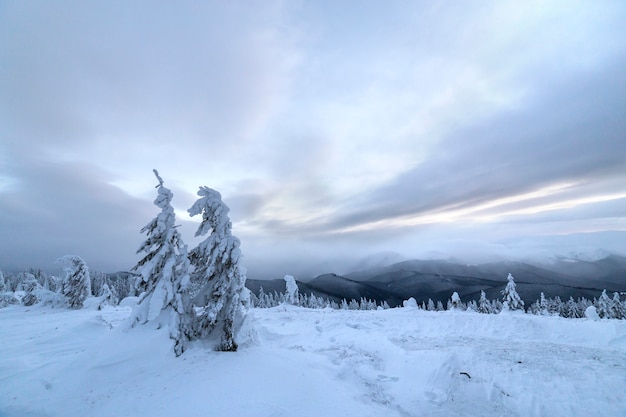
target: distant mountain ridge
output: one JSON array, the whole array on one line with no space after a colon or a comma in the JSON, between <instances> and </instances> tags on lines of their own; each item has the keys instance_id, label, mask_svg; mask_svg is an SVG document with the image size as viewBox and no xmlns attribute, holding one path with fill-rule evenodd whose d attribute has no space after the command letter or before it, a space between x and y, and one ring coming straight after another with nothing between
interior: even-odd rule
<instances>
[{"instance_id":1,"label":"distant mountain ridge","mask_svg":"<svg viewBox=\"0 0 626 417\"><path fill-rule=\"evenodd\" d=\"M602 290L613 291L626 291L626 256L609 255L596 261L574 260L556 260L549 264L535 265L523 262L504 261L473 265L441 260L410 260L340 275L332 273L319 275L307 283L298 282L301 293L311 293L336 300L368 298L379 302L386 301L392 306L400 305L403 300L413 297L420 303L429 300L446 302L455 290L463 300L479 299L481 289L491 299L500 298L509 272L514 276L518 292L527 305L539 298L541 291L548 297L560 296L564 300L581 297L592 299L599 296ZM246 285L256 294L262 285L265 291L284 292L285 286L283 279L269 281L249 280Z\"/></svg>"}]
</instances>

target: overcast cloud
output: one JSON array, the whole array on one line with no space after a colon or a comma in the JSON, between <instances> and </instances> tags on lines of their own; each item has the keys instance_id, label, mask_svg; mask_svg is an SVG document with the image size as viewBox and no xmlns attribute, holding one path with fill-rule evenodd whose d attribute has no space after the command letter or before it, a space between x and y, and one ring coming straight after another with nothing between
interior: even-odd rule
<instances>
[{"instance_id":1,"label":"overcast cloud","mask_svg":"<svg viewBox=\"0 0 626 417\"><path fill-rule=\"evenodd\" d=\"M250 277L339 269L342 261L386 249L409 256L521 256L533 252L597 247L626 254L626 209L626 5L623 1L481 2L410 1L372 2L269 1L244 2L3 1L0 11L0 269L13 270L34 266L50 268L55 259L68 253L82 255L92 267L108 271L132 268L142 236L138 232L156 213L153 168L157 168L172 191L185 239L192 245L194 224L185 215L200 184L218 189L231 208L235 234L241 238Z\"/></svg>"}]
</instances>

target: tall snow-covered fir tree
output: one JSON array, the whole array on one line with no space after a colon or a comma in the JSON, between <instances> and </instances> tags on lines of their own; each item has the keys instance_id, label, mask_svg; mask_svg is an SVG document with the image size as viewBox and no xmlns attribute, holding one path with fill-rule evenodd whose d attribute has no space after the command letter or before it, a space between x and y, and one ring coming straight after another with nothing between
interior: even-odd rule
<instances>
[{"instance_id":1,"label":"tall snow-covered fir tree","mask_svg":"<svg viewBox=\"0 0 626 417\"><path fill-rule=\"evenodd\" d=\"M68 264L65 270L65 277L62 284L62 293L67 299L68 304L70 308L77 309L82 308L85 300L91 293L91 286L89 270L84 260L80 257L76 255L67 255L56 261Z\"/></svg>"},{"instance_id":2,"label":"tall snow-covered fir tree","mask_svg":"<svg viewBox=\"0 0 626 417\"><path fill-rule=\"evenodd\" d=\"M503 300L504 309L513 310L524 310L524 304L516 290L516 286L514 281L514 277L509 273L507 278L508 282L504 290L502 290Z\"/></svg>"},{"instance_id":3,"label":"tall snow-covered fir tree","mask_svg":"<svg viewBox=\"0 0 626 417\"><path fill-rule=\"evenodd\" d=\"M181 335L179 329L181 316L185 311L184 307L186 290L189 280L189 264L186 247L175 225L175 214L171 202L173 195L171 191L163 186L164 182L156 170L153 170L158 181L157 190L157 197L153 203L162 210L155 218L142 229L140 233L147 233L147 238L136 252L146 254L133 269L141 272L137 282L137 287L140 292L138 303L133 313L132 324L144 324L158 318L169 319L169 325L170 337L179 343ZM169 318L166 316L169 310ZM158 322L159 326L164 323Z\"/></svg>"},{"instance_id":4,"label":"tall snow-covered fir tree","mask_svg":"<svg viewBox=\"0 0 626 417\"><path fill-rule=\"evenodd\" d=\"M235 332L238 318L243 314L243 308L239 300L245 283L245 270L239 263L241 254L239 239L231 234L232 225L228 216L229 209L222 201L220 193L208 187L200 187L198 194L199 198L188 211L191 216L202 214L202 221L195 235L203 236L210 232L209 236L190 252L190 262L194 268L191 279L200 289L193 299L193 304L202 309L197 316L192 314L194 306L188 306L188 318L191 314L192 320L184 325L184 331L188 339L205 339L219 326L221 333L221 341L217 349L223 351L236 351Z\"/></svg>"},{"instance_id":5,"label":"tall snow-covered fir tree","mask_svg":"<svg viewBox=\"0 0 626 417\"><path fill-rule=\"evenodd\" d=\"M7 289L3 272L0 269L0 292L5 292Z\"/></svg>"}]
</instances>

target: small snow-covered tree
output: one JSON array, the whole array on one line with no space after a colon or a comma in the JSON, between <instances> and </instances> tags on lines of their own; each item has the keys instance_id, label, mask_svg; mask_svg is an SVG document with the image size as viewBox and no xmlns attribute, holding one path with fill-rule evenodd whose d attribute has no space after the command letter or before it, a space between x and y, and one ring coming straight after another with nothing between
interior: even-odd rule
<instances>
[{"instance_id":1,"label":"small snow-covered tree","mask_svg":"<svg viewBox=\"0 0 626 417\"><path fill-rule=\"evenodd\" d=\"M7 291L7 287L5 281L4 275L2 271L0 269L0 292L4 292Z\"/></svg>"},{"instance_id":2,"label":"small snow-covered tree","mask_svg":"<svg viewBox=\"0 0 626 417\"><path fill-rule=\"evenodd\" d=\"M621 302L620 297L618 292L614 292L612 302L612 309L613 313L612 316L617 319L625 319L626 317L626 309L623 303Z\"/></svg>"},{"instance_id":3,"label":"small snow-covered tree","mask_svg":"<svg viewBox=\"0 0 626 417\"><path fill-rule=\"evenodd\" d=\"M604 289L599 299L597 300L596 305L597 312L600 318L612 318L612 304L611 300Z\"/></svg>"},{"instance_id":4,"label":"small snow-covered tree","mask_svg":"<svg viewBox=\"0 0 626 417\"><path fill-rule=\"evenodd\" d=\"M22 283L25 293L22 299L23 306L31 306L38 302L35 290L42 288L35 276L31 273L27 272L24 276Z\"/></svg>"},{"instance_id":5,"label":"small snow-covered tree","mask_svg":"<svg viewBox=\"0 0 626 417\"><path fill-rule=\"evenodd\" d=\"M106 281L107 283L107 276L105 273L91 269L90 271L91 289L91 293L95 296L101 296L103 292L103 286Z\"/></svg>"},{"instance_id":6,"label":"small snow-covered tree","mask_svg":"<svg viewBox=\"0 0 626 417\"><path fill-rule=\"evenodd\" d=\"M141 272L136 285L140 293L138 302L131 319L133 327L136 323L145 324L156 319L164 312L169 320L169 327L170 337L181 344L180 321L180 316L185 313L184 306L184 299L189 281L189 263L187 255L187 249L175 225L175 214L171 202L173 195L171 191L163 186L164 182L155 169L153 171L158 181L156 198L153 203L161 209L160 213L142 229L140 233L146 233L147 237L136 253L146 253L133 269ZM159 320L158 327L163 324Z\"/></svg>"},{"instance_id":7,"label":"small snow-covered tree","mask_svg":"<svg viewBox=\"0 0 626 417\"><path fill-rule=\"evenodd\" d=\"M197 193L200 197L188 211L191 216L202 214L202 221L195 235L202 236L210 232L208 237L190 252L190 259L194 269L191 281L199 283L199 291L193 300L194 304L202 308L201 312L196 318L188 308L187 314L193 318L187 325L184 331L190 339L207 338L217 326L221 327L221 342L217 349L223 351L236 351L237 345L235 341L236 319L244 314L240 299L246 281L245 270L239 263L241 255L240 240L231 234L232 225L228 216L229 208L222 201L220 193L208 187L201 187Z\"/></svg>"},{"instance_id":8,"label":"small snow-covered tree","mask_svg":"<svg viewBox=\"0 0 626 417\"><path fill-rule=\"evenodd\" d=\"M91 287L89 270L85 262L81 257L74 255L67 255L56 261L67 264L65 271L65 278L62 285L62 293L67 299L69 307L75 309L79 309L83 307L83 303L90 294Z\"/></svg>"},{"instance_id":9,"label":"small snow-covered tree","mask_svg":"<svg viewBox=\"0 0 626 417\"><path fill-rule=\"evenodd\" d=\"M101 293L100 297L102 298L100 306L107 305L114 306L119 304L119 300L117 296L114 292L114 288L111 288L106 281L102 285L101 289Z\"/></svg>"},{"instance_id":10,"label":"small snow-covered tree","mask_svg":"<svg viewBox=\"0 0 626 417\"><path fill-rule=\"evenodd\" d=\"M286 284L285 299L286 303L294 305L298 305L299 295L299 290L296 282L294 277L290 275L285 275L284 278Z\"/></svg>"},{"instance_id":11,"label":"small snow-covered tree","mask_svg":"<svg viewBox=\"0 0 626 417\"><path fill-rule=\"evenodd\" d=\"M267 304L267 308L276 307L278 303L277 304L277 299L275 295L275 291L274 293L271 292L266 294Z\"/></svg>"},{"instance_id":12,"label":"small snow-covered tree","mask_svg":"<svg viewBox=\"0 0 626 417\"><path fill-rule=\"evenodd\" d=\"M538 305L538 313L542 315L548 315L549 313L549 306L547 301L543 292L541 292L540 297L540 299Z\"/></svg>"},{"instance_id":13,"label":"small snow-covered tree","mask_svg":"<svg viewBox=\"0 0 626 417\"><path fill-rule=\"evenodd\" d=\"M257 308L267 308L267 299L266 295L262 286L260 286L259 290L258 299Z\"/></svg>"},{"instance_id":14,"label":"small snow-covered tree","mask_svg":"<svg viewBox=\"0 0 626 417\"><path fill-rule=\"evenodd\" d=\"M508 282L504 290L501 291L503 298L503 305L505 310L523 310L524 304L516 290L516 286L514 281L514 277L509 273L507 278Z\"/></svg>"},{"instance_id":15,"label":"small snow-covered tree","mask_svg":"<svg viewBox=\"0 0 626 417\"><path fill-rule=\"evenodd\" d=\"M547 300L548 310L549 315L559 315L560 313L563 309L563 302L560 296L554 296L556 297Z\"/></svg>"},{"instance_id":16,"label":"small snow-covered tree","mask_svg":"<svg viewBox=\"0 0 626 417\"><path fill-rule=\"evenodd\" d=\"M578 318L582 317L582 313L579 311L578 306L575 300L570 296L568 301L565 303L563 313L562 315L567 318Z\"/></svg>"},{"instance_id":17,"label":"small snow-covered tree","mask_svg":"<svg viewBox=\"0 0 626 417\"><path fill-rule=\"evenodd\" d=\"M491 303L489 301L486 297L486 293L482 290L481 291L480 298L479 298L477 311L480 313L487 314L491 313L492 311Z\"/></svg>"},{"instance_id":18,"label":"small snow-covered tree","mask_svg":"<svg viewBox=\"0 0 626 417\"><path fill-rule=\"evenodd\" d=\"M428 300L427 307L427 311L436 311L435 303L434 303L432 299L429 298Z\"/></svg>"}]
</instances>

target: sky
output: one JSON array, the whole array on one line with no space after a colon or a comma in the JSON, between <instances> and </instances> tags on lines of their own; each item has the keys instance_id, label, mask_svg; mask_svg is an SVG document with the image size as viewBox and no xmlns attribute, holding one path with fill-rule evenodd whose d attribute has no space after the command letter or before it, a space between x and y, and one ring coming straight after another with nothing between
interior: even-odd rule
<instances>
[{"instance_id":1,"label":"sky","mask_svg":"<svg viewBox=\"0 0 626 417\"><path fill-rule=\"evenodd\" d=\"M141 257L135 253L144 238L139 230L157 214L154 167L174 194L174 205L183 238L192 248L197 221L186 215L200 185L217 189L231 209L234 235L239 236L249 277L315 274L345 268L370 254L391 253L410 258L461 258L471 261L492 257L521 257L547 253L564 254L600 250L626 254L626 24L626 3L622 1L282 1L33 1L1 0L0 5L0 269L55 268L55 260L66 254L78 254L94 269L105 271L129 270Z\"/></svg>"}]
</instances>

